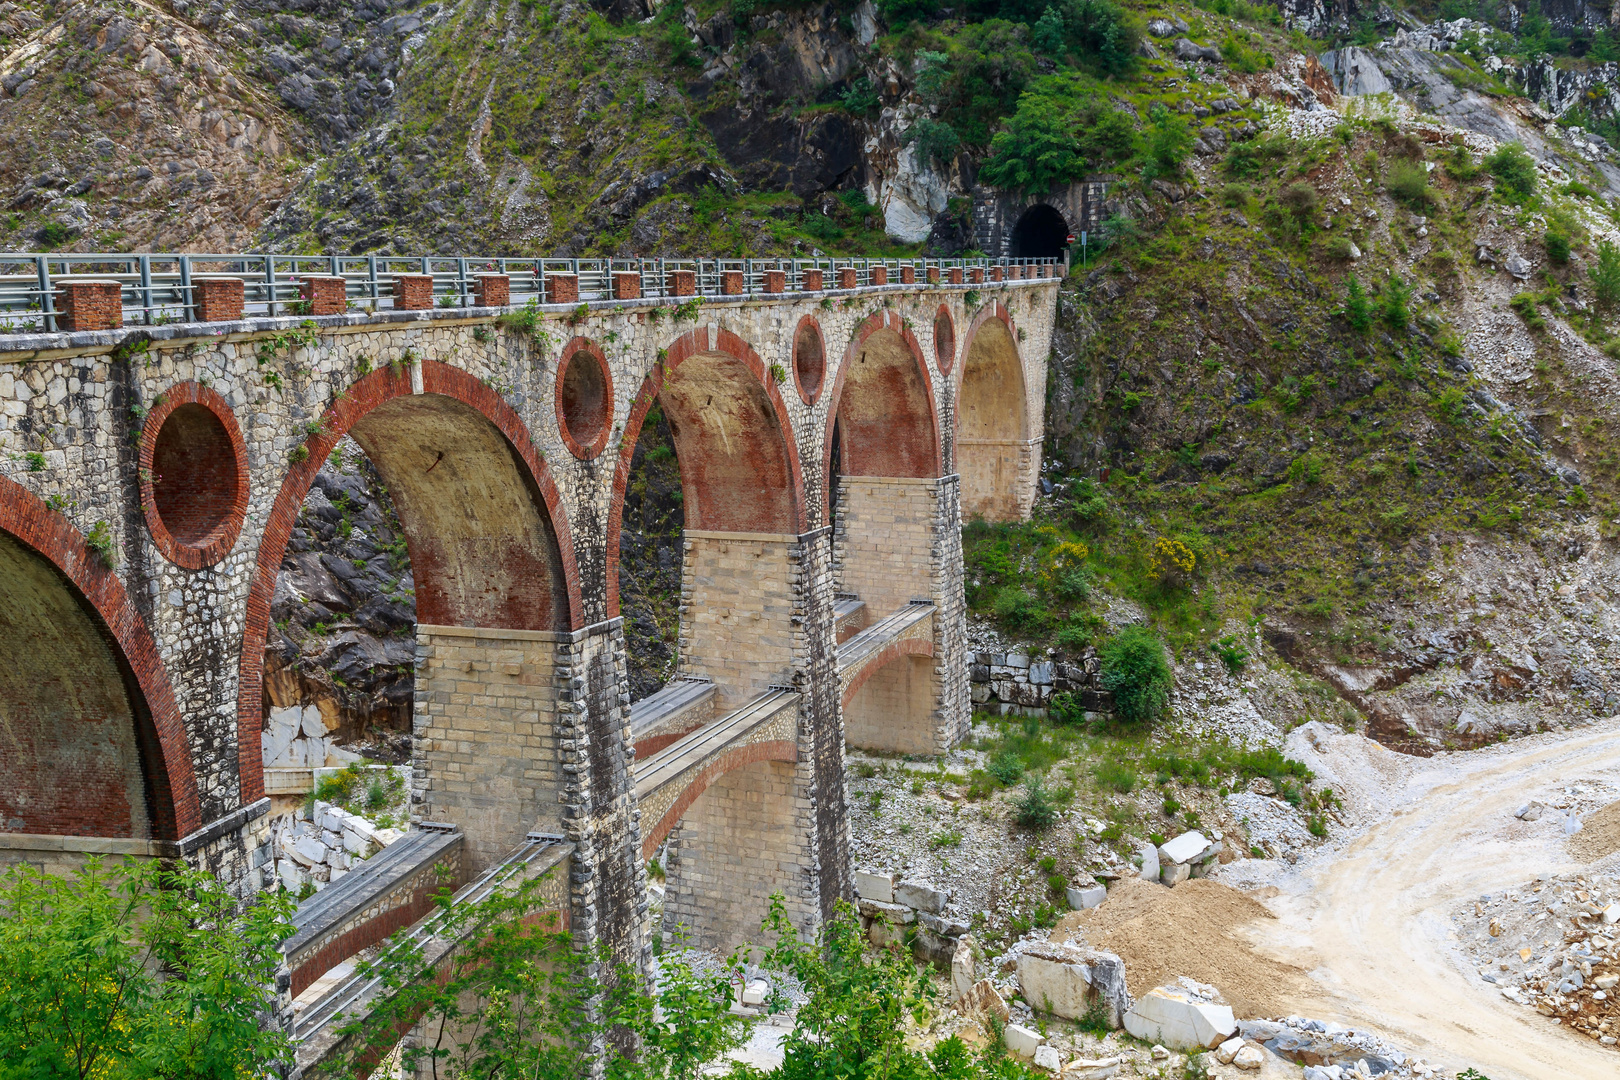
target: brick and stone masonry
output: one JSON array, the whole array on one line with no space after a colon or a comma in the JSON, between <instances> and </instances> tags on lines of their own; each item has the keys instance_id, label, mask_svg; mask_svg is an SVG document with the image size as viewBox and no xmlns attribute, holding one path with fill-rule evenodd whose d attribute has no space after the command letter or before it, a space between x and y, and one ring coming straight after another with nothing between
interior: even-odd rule
<instances>
[{"instance_id":1,"label":"brick and stone masonry","mask_svg":"<svg viewBox=\"0 0 1620 1080\"><path fill-rule=\"evenodd\" d=\"M579 287L577 274L549 274L547 278L547 302L559 304L575 304L579 302Z\"/></svg>"},{"instance_id":2,"label":"brick and stone masonry","mask_svg":"<svg viewBox=\"0 0 1620 1080\"><path fill-rule=\"evenodd\" d=\"M410 310L424 310L433 308L433 276L428 274L402 274L394 276L392 293L395 309Z\"/></svg>"},{"instance_id":3,"label":"brick and stone masonry","mask_svg":"<svg viewBox=\"0 0 1620 1080\"><path fill-rule=\"evenodd\" d=\"M857 279L858 273L855 267L843 267L838 269L838 288L843 289L853 289L857 287Z\"/></svg>"},{"instance_id":4,"label":"brick and stone masonry","mask_svg":"<svg viewBox=\"0 0 1620 1080\"><path fill-rule=\"evenodd\" d=\"M503 307L510 305L510 276L503 274L480 274L475 277L475 305L482 307Z\"/></svg>"},{"instance_id":5,"label":"brick and stone masonry","mask_svg":"<svg viewBox=\"0 0 1620 1080\"><path fill-rule=\"evenodd\" d=\"M785 292L786 280L786 271L774 269L763 270L764 290L767 294L779 294Z\"/></svg>"},{"instance_id":6,"label":"brick and stone masonry","mask_svg":"<svg viewBox=\"0 0 1620 1080\"><path fill-rule=\"evenodd\" d=\"M333 276L306 276L300 282L300 298L309 304L309 314L317 316L337 315L347 311L346 282L344 278Z\"/></svg>"},{"instance_id":7,"label":"brick and stone masonry","mask_svg":"<svg viewBox=\"0 0 1620 1080\"><path fill-rule=\"evenodd\" d=\"M204 322L235 321L243 318L245 297L245 282L240 278L221 277L194 279L192 285L194 303L198 320Z\"/></svg>"},{"instance_id":8,"label":"brick and stone masonry","mask_svg":"<svg viewBox=\"0 0 1620 1080\"><path fill-rule=\"evenodd\" d=\"M667 281L666 286L671 295L682 297L696 295L696 279L694 271L684 270L669 270L666 275Z\"/></svg>"},{"instance_id":9,"label":"brick and stone masonry","mask_svg":"<svg viewBox=\"0 0 1620 1080\"><path fill-rule=\"evenodd\" d=\"M54 301L58 328L65 331L87 331L115 329L122 325L121 286L117 281L101 280L80 280L60 282Z\"/></svg>"},{"instance_id":10,"label":"brick and stone masonry","mask_svg":"<svg viewBox=\"0 0 1620 1080\"><path fill-rule=\"evenodd\" d=\"M641 841L628 736L628 696L613 558L623 491L616 468L634 450L618 420L651 403L670 370L698 419L709 396L756 383L763 416L780 430L789 455L737 471L752 492L769 463L786 487L780 512L734 512L741 535L693 523L682 663L719 679L717 716L775 685L792 688L795 760L750 760L695 797L673 843L670 913L710 911L713 939L753 933L769 892L784 891L795 922L809 930L851 891L842 756L846 727L831 609L835 592L862 591L873 608L929 599L930 656L909 652L874 670L862 688L924 718L934 747L959 736L967 692L958 529L963 511L1026 514L1038 468L1041 408L1056 289L1050 280L987 287L984 302L967 312L961 287L920 282L903 266L876 346L866 304L828 309L800 292L708 299L696 324L648 317L664 301L627 298L575 312L542 313L552 345L459 308L317 316L315 340L260 364L263 343L305 315L226 337L203 325L171 324L114 331L150 340L138 364L59 332L0 339L0 439L19 453L0 455L0 572L40 590L40 609L84 619L78 676L116 691L100 710L124 733L93 745L64 744L32 763L0 756L0 818L41 814L36 831L0 833L0 860L58 865L84 852L185 858L250 891L266 870L262 672L277 567L311 479L338 439L351 432L387 479L412 547L420 625L415 816L461 823L469 865L487 865L529 830L559 833L570 843L570 925L630 961L644 956ZM888 426L888 441L931 439L926 476L846 476L838 538L827 524L825 464L835 417L852 431L872 391L845 377L863 354L916 368L927 424ZM601 454L576 458L560 433L556 343L578 336L602 348L613 416ZM150 499L142 493L143 415L158 417L151 450L170 421L181 449L228 444L242 470L198 470L187 498L165 504L155 466ZM704 899L703 860L718 857L714 829L754 827L771 833L748 877L730 876L731 906ZM37 731L76 732L50 672L23 668L0 683L8 717L32 708ZM827 350L818 394L773 382L772 364L794 371L794 343L809 322L820 341L865 343ZM0 617L0 650L13 657L51 654L14 618ZM685 493L691 514L729 512L709 487ZM59 433L35 470L20 455L40 431ZM724 452L718 432L695 432L694 461ZM306 283L312 296L341 311L339 287ZM937 352L935 327L953 327L962 348Z\"/></svg>"},{"instance_id":11,"label":"brick and stone masonry","mask_svg":"<svg viewBox=\"0 0 1620 1080\"><path fill-rule=\"evenodd\" d=\"M613 272L612 277L613 298L617 300L637 300L641 298L641 276L639 272Z\"/></svg>"},{"instance_id":12,"label":"brick and stone masonry","mask_svg":"<svg viewBox=\"0 0 1620 1080\"><path fill-rule=\"evenodd\" d=\"M744 276L741 270L722 270L721 277L722 295L742 295L744 291Z\"/></svg>"},{"instance_id":13,"label":"brick and stone masonry","mask_svg":"<svg viewBox=\"0 0 1620 1080\"><path fill-rule=\"evenodd\" d=\"M803 291L820 291L823 287L823 271L819 269L806 269L801 275Z\"/></svg>"}]
</instances>

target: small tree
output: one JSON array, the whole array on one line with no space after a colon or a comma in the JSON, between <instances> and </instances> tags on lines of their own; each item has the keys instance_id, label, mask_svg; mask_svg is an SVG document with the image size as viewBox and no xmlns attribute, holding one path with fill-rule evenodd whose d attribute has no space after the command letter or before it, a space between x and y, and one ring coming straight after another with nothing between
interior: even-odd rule
<instances>
[{"instance_id":1,"label":"small tree","mask_svg":"<svg viewBox=\"0 0 1620 1080\"><path fill-rule=\"evenodd\" d=\"M1411 319L1409 304L1412 293L1410 285L1402 279L1391 274L1384 288L1381 307L1384 321L1391 330L1399 332L1405 331Z\"/></svg>"},{"instance_id":2,"label":"small tree","mask_svg":"<svg viewBox=\"0 0 1620 1080\"><path fill-rule=\"evenodd\" d=\"M1127 724L1146 725L1158 718L1167 704L1173 676L1160 641L1146 626L1135 625L1124 628L1100 649L1102 684L1113 695L1116 715Z\"/></svg>"},{"instance_id":3,"label":"small tree","mask_svg":"<svg viewBox=\"0 0 1620 1080\"><path fill-rule=\"evenodd\" d=\"M285 894L264 895L242 906L214 876L188 868L167 871L154 862L129 862L110 872L95 858L69 878L45 874L23 863L0 876L0 1057L6 1075L45 1077L181 1077L216 1080L266 1075L291 1054L285 1035L261 1021L273 1003L269 992L281 957L277 946L291 931L292 899Z\"/></svg>"},{"instance_id":4,"label":"small tree","mask_svg":"<svg viewBox=\"0 0 1620 1080\"><path fill-rule=\"evenodd\" d=\"M1041 831L1051 827L1057 821L1058 811L1039 776L1030 776L1025 783L1025 791L1015 806L1015 817L1019 825L1027 829Z\"/></svg>"},{"instance_id":5,"label":"small tree","mask_svg":"<svg viewBox=\"0 0 1620 1080\"><path fill-rule=\"evenodd\" d=\"M803 941L788 917L780 894L774 896L762 930L776 937L776 944L763 959L765 968L790 972L810 999L798 1009L796 1025L783 1041L784 1062L775 1075L780 1080L830 1080L839 1076L879 1079L927 1076L927 1063L920 1053L907 1046L905 1017L917 1014L933 992L928 982L897 949L867 953L858 917L848 903L841 900L814 943ZM786 1002L776 1001L771 1007L781 1008Z\"/></svg>"},{"instance_id":6,"label":"small tree","mask_svg":"<svg viewBox=\"0 0 1620 1080\"><path fill-rule=\"evenodd\" d=\"M1373 314L1371 302L1356 276L1349 275L1344 313L1347 321L1353 330L1362 334L1371 327Z\"/></svg>"},{"instance_id":7,"label":"small tree","mask_svg":"<svg viewBox=\"0 0 1620 1080\"><path fill-rule=\"evenodd\" d=\"M1299 181L1284 188L1279 195L1279 201L1292 218L1296 229L1303 232L1320 208L1320 197L1315 188L1307 182Z\"/></svg>"},{"instance_id":8,"label":"small tree","mask_svg":"<svg viewBox=\"0 0 1620 1080\"><path fill-rule=\"evenodd\" d=\"M1537 185L1537 174L1534 160L1520 143L1514 142L1502 145L1484 160L1485 168L1498 180L1498 191L1508 202L1523 202L1533 194Z\"/></svg>"},{"instance_id":9,"label":"small tree","mask_svg":"<svg viewBox=\"0 0 1620 1080\"><path fill-rule=\"evenodd\" d=\"M1608 240L1602 240L1598 245L1596 265L1588 269L1588 274L1593 282L1596 298L1601 305L1607 308L1612 308L1620 303L1620 247Z\"/></svg>"},{"instance_id":10,"label":"small tree","mask_svg":"<svg viewBox=\"0 0 1620 1080\"><path fill-rule=\"evenodd\" d=\"M1161 103L1155 102L1149 110L1149 124L1143 133L1142 142L1143 156L1146 160L1144 175L1147 179L1177 175L1190 154L1193 139L1186 119L1172 112Z\"/></svg>"}]
</instances>

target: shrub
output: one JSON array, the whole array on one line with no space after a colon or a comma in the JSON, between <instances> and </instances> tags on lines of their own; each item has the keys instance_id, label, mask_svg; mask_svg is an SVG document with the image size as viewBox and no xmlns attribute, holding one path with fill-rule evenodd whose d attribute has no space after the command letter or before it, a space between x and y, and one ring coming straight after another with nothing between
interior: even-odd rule
<instances>
[{"instance_id":1,"label":"shrub","mask_svg":"<svg viewBox=\"0 0 1620 1080\"><path fill-rule=\"evenodd\" d=\"M1245 207L1253 196L1253 191L1247 184L1233 182L1226 184L1222 190L1221 197L1222 205L1233 208L1240 208Z\"/></svg>"},{"instance_id":2,"label":"shrub","mask_svg":"<svg viewBox=\"0 0 1620 1080\"><path fill-rule=\"evenodd\" d=\"M1537 174L1534 160L1520 143L1512 142L1503 145L1484 160L1484 166L1498 181L1497 191L1509 202L1523 202L1534 193L1537 183Z\"/></svg>"},{"instance_id":3,"label":"shrub","mask_svg":"<svg viewBox=\"0 0 1620 1080\"><path fill-rule=\"evenodd\" d=\"M1393 331L1404 332L1411 320L1409 305L1411 294L1411 287L1402 279L1392 274L1386 283L1381 302L1381 314L1386 325Z\"/></svg>"},{"instance_id":4,"label":"shrub","mask_svg":"<svg viewBox=\"0 0 1620 1080\"><path fill-rule=\"evenodd\" d=\"M1046 613L1035 598L1019 586L1006 586L997 591L993 605L993 612L996 619L1014 631L1028 631L1037 627L1046 618Z\"/></svg>"},{"instance_id":5,"label":"shrub","mask_svg":"<svg viewBox=\"0 0 1620 1080\"><path fill-rule=\"evenodd\" d=\"M1015 753L1004 749L988 762L986 768L989 773L1005 786L1011 786L1019 781L1024 773L1024 764Z\"/></svg>"},{"instance_id":6,"label":"shrub","mask_svg":"<svg viewBox=\"0 0 1620 1080\"><path fill-rule=\"evenodd\" d=\"M1587 270L1593 284L1596 298L1601 305L1609 309L1620 303L1620 249L1611 240L1599 241L1596 265Z\"/></svg>"},{"instance_id":7,"label":"shrub","mask_svg":"<svg viewBox=\"0 0 1620 1080\"><path fill-rule=\"evenodd\" d=\"M1372 305L1358 279L1353 274L1349 276L1344 313L1347 321L1353 330L1361 334L1369 329L1372 323Z\"/></svg>"},{"instance_id":8,"label":"shrub","mask_svg":"<svg viewBox=\"0 0 1620 1080\"><path fill-rule=\"evenodd\" d=\"M1033 830L1044 830L1051 827L1058 819L1058 811L1039 777L1031 777L1026 781L1024 793L1017 802L1015 809L1015 819L1021 827Z\"/></svg>"},{"instance_id":9,"label":"shrub","mask_svg":"<svg viewBox=\"0 0 1620 1080\"><path fill-rule=\"evenodd\" d=\"M1328 240L1325 247L1326 254L1331 258L1341 261L1348 261L1354 258L1356 250L1351 239L1347 236L1339 235Z\"/></svg>"},{"instance_id":10,"label":"shrub","mask_svg":"<svg viewBox=\"0 0 1620 1080\"><path fill-rule=\"evenodd\" d=\"M1544 237L1544 244L1550 262L1561 265L1566 264L1569 260L1571 248L1571 241L1568 235L1556 230L1548 230Z\"/></svg>"},{"instance_id":11,"label":"shrub","mask_svg":"<svg viewBox=\"0 0 1620 1080\"><path fill-rule=\"evenodd\" d=\"M1173 587L1185 581L1193 572L1197 563L1196 555L1190 547L1180 539L1162 537L1157 540L1149 556L1148 574L1162 584Z\"/></svg>"},{"instance_id":12,"label":"shrub","mask_svg":"<svg viewBox=\"0 0 1620 1080\"><path fill-rule=\"evenodd\" d=\"M955 156L961 144L960 137L948 123L925 117L917 119L902 135L902 143L914 146L919 165L931 161L947 166Z\"/></svg>"},{"instance_id":13,"label":"shrub","mask_svg":"<svg viewBox=\"0 0 1620 1080\"><path fill-rule=\"evenodd\" d=\"M1300 181L1291 184L1282 190L1278 197L1281 204L1293 220L1297 229L1304 230L1320 207L1320 198L1315 188L1308 183Z\"/></svg>"},{"instance_id":14,"label":"shrub","mask_svg":"<svg viewBox=\"0 0 1620 1080\"><path fill-rule=\"evenodd\" d=\"M1427 183L1427 171L1422 162L1402 159L1391 163L1386 179L1386 186L1392 197L1414 211L1421 212L1429 210L1434 195Z\"/></svg>"},{"instance_id":15,"label":"shrub","mask_svg":"<svg viewBox=\"0 0 1620 1080\"><path fill-rule=\"evenodd\" d=\"M1297 457L1290 463L1286 474L1290 483L1311 485L1320 482L1325 466L1323 458L1313 453L1306 453Z\"/></svg>"},{"instance_id":16,"label":"shrub","mask_svg":"<svg viewBox=\"0 0 1620 1080\"><path fill-rule=\"evenodd\" d=\"M1116 714L1124 722L1135 725L1149 724L1162 713L1167 704L1173 676L1161 642L1146 626L1127 626L1100 649L1102 684L1113 695Z\"/></svg>"},{"instance_id":17,"label":"shrub","mask_svg":"<svg viewBox=\"0 0 1620 1080\"><path fill-rule=\"evenodd\" d=\"M1144 175L1145 179L1178 175L1191 152L1193 139L1187 120L1166 108L1161 102L1155 102L1149 111L1149 123L1143 133L1142 142L1143 156L1146 160Z\"/></svg>"}]
</instances>

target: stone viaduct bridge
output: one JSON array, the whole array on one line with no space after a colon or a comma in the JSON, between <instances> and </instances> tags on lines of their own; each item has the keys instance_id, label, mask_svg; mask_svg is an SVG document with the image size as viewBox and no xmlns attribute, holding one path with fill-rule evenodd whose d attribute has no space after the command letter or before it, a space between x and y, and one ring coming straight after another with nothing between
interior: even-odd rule
<instances>
[{"instance_id":1,"label":"stone viaduct bridge","mask_svg":"<svg viewBox=\"0 0 1620 1080\"><path fill-rule=\"evenodd\" d=\"M959 525L965 515L1027 517L1037 480L1046 371L1060 265L1049 262L421 260L200 256L0 256L0 307L16 310L0 343L0 823L0 859L58 867L90 853L182 856L250 890L268 883L262 667L277 569L311 480L339 438L352 436L378 469L398 509L417 585L413 835L307 903L288 956L294 992L332 964L424 912L421 868L448 864L465 881L516 858L559 869L556 906L579 938L645 960L645 860L669 839L667 925L684 924L696 943L727 948L756 933L769 894L784 892L794 923L808 934L852 888L843 758L845 744L909 753L938 753L963 736L970 716ZM619 524L638 433L654 406L674 431L685 517L678 677L656 695L630 701L618 592Z\"/></svg>"}]
</instances>

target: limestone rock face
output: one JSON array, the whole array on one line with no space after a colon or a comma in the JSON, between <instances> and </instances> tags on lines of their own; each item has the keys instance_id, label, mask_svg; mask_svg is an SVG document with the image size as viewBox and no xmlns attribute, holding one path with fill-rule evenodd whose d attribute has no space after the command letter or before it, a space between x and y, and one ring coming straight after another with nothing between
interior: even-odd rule
<instances>
[{"instance_id":1,"label":"limestone rock face","mask_svg":"<svg viewBox=\"0 0 1620 1080\"><path fill-rule=\"evenodd\" d=\"M1229 1039L1238 1030L1231 1006L1207 1000L1182 986L1162 986L1150 991L1134 1003L1124 1017L1124 1028L1137 1038L1178 1050L1214 1049Z\"/></svg>"}]
</instances>

